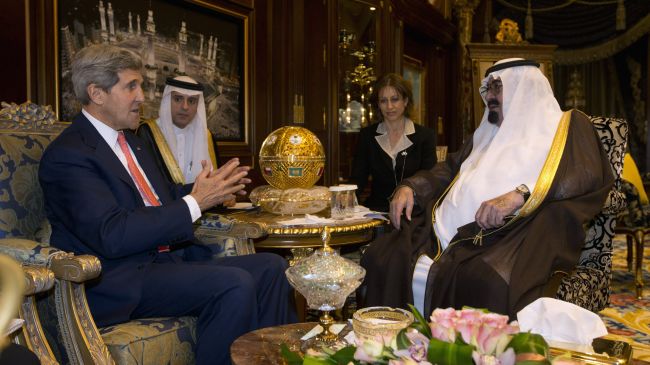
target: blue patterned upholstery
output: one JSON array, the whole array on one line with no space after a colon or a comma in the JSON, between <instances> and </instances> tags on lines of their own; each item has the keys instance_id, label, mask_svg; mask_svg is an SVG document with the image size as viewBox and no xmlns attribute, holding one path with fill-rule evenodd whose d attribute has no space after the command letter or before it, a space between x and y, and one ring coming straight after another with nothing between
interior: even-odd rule
<instances>
[{"instance_id":1,"label":"blue patterned upholstery","mask_svg":"<svg viewBox=\"0 0 650 365\"><path fill-rule=\"evenodd\" d=\"M576 269L562 279L556 297L596 312L605 308L609 301L612 259L612 244L617 213L625 208L625 197L621 190L621 177L628 132L627 122L623 119L595 117L590 117L592 122L600 138L606 153L610 161L615 178L615 183L605 203L602 211L588 224L586 233L585 244Z\"/></svg>"},{"instance_id":2,"label":"blue patterned upholstery","mask_svg":"<svg viewBox=\"0 0 650 365\"><path fill-rule=\"evenodd\" d=\"M38 163L44 150L64 126L58 125L47 128L38 128L36 132L21 127L16 123L2 120L0 126L0 253L8 255L24 265L48 268L52 258L64 253L48 245L50 230L44 211L43 194L38 183ZM40 321L58 362L67 362L66 352L61 342L51 340L57 338L57 322L56 317L49 316L39 310ZM53 296L51 292L41 295L45 297ZM41 358L42 362L47 363L48 359Z\"/></svg>"},{"instance_id":3,"label":"blue patterned upholstery","mask_svg":"<svg viewBox=\"0 0 650 365\"><path fill-rule=\"evenodd\" d=\"M37 135L15 134L13 135L4 135L0 142L0 194L2 204L0 210L0 238L9 237L22 237L34 240L47 236L48 227L44 210L43 195L38 182L38 162L45 148L53 139L55 135Z\"/></svg>"},{"instance_id":4,"label":"blue patterned upholstery","mask_svg":"<svg viewBox=\"0 0 650 365\"><path fill-rule=\"evenodd\" d=\"M254 246L251 239L261 237L267 234L263 225L239 221L220 214L207 213L198 221L198 225L195 231L195 235L199 240L208 245L212 249L214 257L233 256L251 254L255 252Z\"/></svg>"},{"instance_id":5,"label":"blue patterned upholstery","mask_svg":"<svg viewBox=\"0 0 650 365\"><path fill-rule=\"evenodd\" d=\"M181 317L179 318L154 318L135 320L127 323L101 328L100 333L112 356L118 364L192 364L194 360L194 347L196 343L196 335L195 331L196 317Z\"/></svg>"},{"instance_id":6,"label":"blue patterned upholstery","mask_svg":"<svg viewBox=\"0 0 650 365\"><path fill-rule=\"evenodd\" d=\"M83 282L75 281L81 290L59 287L61 295L81 295L67 300L80 308L72 313L63 307L64 300L51 294L39 302L39 312L43 313L43 323L58 360L62 363L112 363L113 359L117 364L190 364L194 363L195 329L196 319L191 317L141 319L100 329L96 328L88 311L83 289ZM50 267L55 259L72 259L72 255L49 246L50 227L44 212L43 194L38 181L38 164L44 150L47 146L66 125L58 123L50 128L38 127L27 130L13 122L0 120L0 253L5 253L25 264ZM217 257L254 253L251 239L259 237L267 232L259 225L244 223L222 216L209 214L205 216L196 226L197 236L210 246ZM76 330L70 328L60 329L71 322L84 327L82 336L70 339L64 335ZM73 322L68 319L86 315L89 320L77 318ZM57 276L57 286L62 286L63 279ZM71 276L79 278L79 273L72 270ZM63 271L71 266L62 264ZM98 333L97 338L93 341L93 335ZM56 304L56 312L52 307Z\"/></svg>"}]
</instances>

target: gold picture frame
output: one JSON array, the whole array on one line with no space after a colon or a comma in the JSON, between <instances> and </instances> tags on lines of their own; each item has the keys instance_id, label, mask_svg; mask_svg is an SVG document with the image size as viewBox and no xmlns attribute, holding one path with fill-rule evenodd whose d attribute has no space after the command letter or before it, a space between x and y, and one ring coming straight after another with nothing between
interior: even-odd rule
<instances>
[{"instance_id":1,"label":"gold picture frame","mask_svg":"<svg viewBox=\"0 0 650 365\"><path fill-rule=\"evenodd\" d=\"M451 17L451 0L428 0L428 3L438 10L444 17L446 19L450 19Z\"/></svg>"},{"instance_id":2,"label":"gold picture frame","mask_svg":"<svg viewBox=\"0 0 650 365\"><path fill-rule=\"evenodd\" d=\"M208 128L216 134L219 145L250 147L251 126L250 122L251 106L251 89L250 36L251 32L250 11L227 5L217 5L212 2L188 0L183 1L161 0L140 1L122 0L99 1L90 3L86 0L54 0L52 4L52 21L45 20L44 29L54 29L45 33L52 40L53 46L44 48L53 50L53 55L44 57L54 62L52 75L44 74L53 85L53 103L59 120L69 121L79 108L74 102L69 75L69 68L72 57L77 50L90 43L111 43L131 49L143 55L144 71L145 104L143 108L143 118L155 118L166 77L186 73L206 86L205 96L208 119Z\"/></svg>"},{"instance_id":3,"label":"gold picture frame","mask_svg":"<svg viewBox=\"0 0 650 365\"><path fill-rule=\"evenodd\" d=\"M403 58L403 69L402 74L403 78L411 84L414 100L412 100L413 106L411 118L416 124L426 125L426 74L426 70L423 64L420 60L404 55Z\"/></svg>"}]
</instances>

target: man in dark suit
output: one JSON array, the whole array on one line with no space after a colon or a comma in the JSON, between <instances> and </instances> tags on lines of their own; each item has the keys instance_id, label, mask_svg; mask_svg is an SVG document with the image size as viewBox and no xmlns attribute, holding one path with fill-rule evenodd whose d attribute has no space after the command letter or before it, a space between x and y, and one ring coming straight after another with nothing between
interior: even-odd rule
<instances>
[{"instance_id":1,"label":"man in dark suit","mask_svg":"<svg viewBox=\"0 0 650 365\"><path fill-rule=\"evenodd\" d=\"M101 326L127 321L134 318L189 315L198 317L196 356L197 364L229 364L229 345L240 335L256 328L291 322L295 316L290 305L290 289L284 273L287 263L278 255L264 254L212 259L208 248L194 238L192 225L203 211L234 197L251 181L245 177L249 168L240 166L236 158L215 170L203 160L203 169L192 186L171 185L157 167L149 151L141 146L141 140L129 131L138 127L140 106L144 100L140 57L127 49L106 45L94 45L81 50L72 64L72 80L75 94L84 108L71 125L45 150L40 166L39 177L44 192L47 214L52 226L51 245L67 251L98 256L102 265L102 275L98 281L87 286L88 301L96 323Z\"/></svg>"}]
</instances>

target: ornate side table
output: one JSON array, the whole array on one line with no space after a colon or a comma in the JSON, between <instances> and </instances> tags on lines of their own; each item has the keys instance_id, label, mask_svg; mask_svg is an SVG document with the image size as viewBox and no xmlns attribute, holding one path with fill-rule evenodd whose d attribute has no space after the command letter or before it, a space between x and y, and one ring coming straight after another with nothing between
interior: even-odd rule
<instances>
[{"instance_id":1,"label":"ornate side table","mask_svg":"<svg viewBox=\"0 0 650 365\"><path fill-rule=\"evenodd\" d=\"M233 342L230 349L232 361L233 365L243 365L256 364L260 365L269 364L285 364L280 352L280 345L284 343L293 351L299 351L301 342L300 338L317 324L316 322L306 322L265 328L256 330L243 335Z\"/></svg>"},{"instance_id":2,"label":"ornate side table","mask_svg":"<svg viewBox=\"0 0 650 365\"><path fill-rule=\"evenodd\" d=\"M314 248L322 246L320 235L325 224L331 228L332 238L330 242L330 246L339 246L366 243L373 239L373 228L383 225L384 221L372 218L352 219L341 220L334 223L306 225L296 225L286 226L279 223L281 221L291 220L291 216L284 216L256 210L231 213L230 216L240 221L258 223L264 225L268 233L267 237L255 242L255 249L289 249Z\"/></svg>"}]
</instances>

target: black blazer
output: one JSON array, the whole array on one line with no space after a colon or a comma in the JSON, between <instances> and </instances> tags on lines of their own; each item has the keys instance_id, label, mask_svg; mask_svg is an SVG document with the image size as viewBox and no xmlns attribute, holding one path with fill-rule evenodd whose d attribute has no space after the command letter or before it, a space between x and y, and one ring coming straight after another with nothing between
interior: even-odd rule
<instances>
[{"instance_id":1,"label":"black blazer","mask_svg":"<svg viewBox=\"0 0 650 365\"><path fill-rule=\"evenodd\" d=\"M359 141L354 159L351 179L358 187L357 193L361 194L368 182L369 177L372 177L370 197L360 203L371 209L381 211L388 211L389 205L389 198L397 185L403 179L411 176L420 170L432 168L437 163L436 152L436 135L432 129L415 124L415 133L406 136L414 143L410 147L398 154L394 170L390 156L384 152L376 140L378 123L363 128L360 132Z\"/></svg>"}]
</instances>

